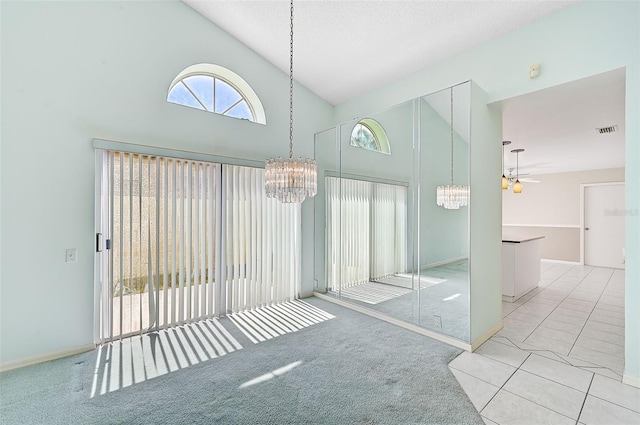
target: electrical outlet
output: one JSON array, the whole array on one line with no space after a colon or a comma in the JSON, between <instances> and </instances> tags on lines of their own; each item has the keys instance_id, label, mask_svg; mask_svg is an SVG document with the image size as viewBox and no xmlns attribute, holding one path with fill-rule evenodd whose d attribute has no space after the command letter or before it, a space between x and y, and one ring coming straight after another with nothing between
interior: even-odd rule
<instances>
[{"instance_id":1,"label":"electrical outlet","mask_svg":"<svg viewBox=\"0 0 640 425\"><path fill-rule=\"evenodd\" d=\"M435 315L433 316L434 320L434 324L436 328L441 329L442 329L442 320L441 316Z\"/></svg>"},{"instance_id":2,"label":"electrical outlet","mask_svg":"<svg viewBox=\"0 0 640 425\"><path fill-rule=\"evenodd\" d=\"M77 262L77 249L73 248L74 249L67 249L66 252L66 262Z\"/></svg>"}]
</instances>

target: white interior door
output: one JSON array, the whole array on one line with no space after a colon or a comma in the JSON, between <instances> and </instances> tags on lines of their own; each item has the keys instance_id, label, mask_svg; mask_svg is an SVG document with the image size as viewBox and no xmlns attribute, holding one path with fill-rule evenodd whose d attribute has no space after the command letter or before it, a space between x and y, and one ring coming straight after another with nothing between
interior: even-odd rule
<instances>
[{"instance_id":1,"label":"white interior door","mask_svg":"<svg viewBox=\"0 0 640 425\"><path fill-rule=\"evenodd\" d=\"M625 187L623 182L618 184L590 186L584 186L584 243L585 265L613 268L624 268L625 224Z\"/></svg>"}]
</instances>

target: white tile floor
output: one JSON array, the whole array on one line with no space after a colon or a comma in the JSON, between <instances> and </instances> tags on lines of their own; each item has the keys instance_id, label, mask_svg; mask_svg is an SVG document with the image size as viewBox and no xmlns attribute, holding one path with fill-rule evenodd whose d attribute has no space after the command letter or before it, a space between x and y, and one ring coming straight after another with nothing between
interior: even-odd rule
<instances>
[{"instance_id":1,"label":"white tile floor","mask_svg":"<svg viewBox=\"0 0 640 425\"><path fill-rule=\"evenodd\" d=\"M621 383L624 366L624 271L620 270L569 265L543 261L541 267L541 281L537 289L513 303L503 302L503 329L473 353L464 352L448 365L486 423L502 425L519 424L551 424L596 425L640 424L640 389Z\"/></svg>"}]
</instances>

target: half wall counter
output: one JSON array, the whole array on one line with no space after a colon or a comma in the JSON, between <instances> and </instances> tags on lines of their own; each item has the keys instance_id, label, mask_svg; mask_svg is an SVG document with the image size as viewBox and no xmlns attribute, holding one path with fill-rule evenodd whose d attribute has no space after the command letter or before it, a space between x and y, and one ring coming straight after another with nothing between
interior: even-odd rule
<instances>
[{"instance_id":1,"label":"half wall counter","mask_svg":"<svg viewBox=\"0 0 640 425\"><path fill-rule=\"evenodd\" d=\"M540 241L545 236L529 236L507 235L503 234L502 241L502 277L503 301L513 302L525 295L537 287L540 280Z\"/></svg>"}]
</instances>

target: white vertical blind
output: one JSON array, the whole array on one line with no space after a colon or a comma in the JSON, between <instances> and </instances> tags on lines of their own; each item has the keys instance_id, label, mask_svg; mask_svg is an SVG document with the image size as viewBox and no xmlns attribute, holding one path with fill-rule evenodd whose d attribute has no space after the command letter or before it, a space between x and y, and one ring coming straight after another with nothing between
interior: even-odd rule
<instances>
[{"instance_id":1,"label":"white vertical blind","mask_svg":"<svg viewBox=\"0 0 640 425\"><path fill-rule=\"evenodd\" d=\"M107 278L103 279L99 303L100 312L99 341L103 342L160 328L164 328L231 312L236 312L297 298L300 281L301 206L293 204L283 204L267 197L264 188L264 170L260 169L113 151L107 151L103 156L100 187L107 195L100 197L109 220L111 249L103 251L109 263Z\"/></svg>"},{"instance_id":2,"label":"white vertical blind","mask_svg":"<svg viewBox=\"0 0 640 425\"><path fill-rule=\"evenodd\" d=\"M242 166L224 165L223 172L226 193L223 230L226 236L224 263L225 277L222 290L224 294L223 307L224 312L230 313L290 300L296 298L301 276L300 266L301 220L301 204L284 204L274 199L267 198L264 188L264 170Z\"/></svg>"},{"instance_id":3,"label":"white vertical blind","mask_svg":"<svg viewBox=\"0 0 640 425\"><path fill-rule=\"evenodd\" d=\"M334 291L406 271L407 253L407 188L403 186L328 176L325 180L326 198L326 227L327 265L328 287Z\"/></svg>"},{"instance_id":4,"label":"white vertical blind","mask_svg":"<svg viewBox=\"0 0 640 425\"><path fill-rule=\"evenodd\" d=\"M369 281L370 247L370 213L372 184L368 182L348 179L342 179L342 206L341 210L342 220L341 232L342 246L342 288Z\"/></svg>"},{"instance_id":5,"label":"white vertical blind","mask_svg":"<svg viewBox=\"0 0 640 425\"><path fill-rule=\"evenodd\" d=\"M213 316L218 313L215 309L215 286L216 190L220 167L216 164L110 151L106 156L108 174L105 178L109 187L109 209L111 217L111 262L111 278L102 291L101 297L103 308L100 340L104 341Z\"/></svg>"},{"instance_id":6,"label":"white vertical blind","mask_svg":"<svg viewBox=\"0 0 640 425\"><path fill-rule=\"evenodd\" d=\"M371 258L371 280L380 279L406 271L407 241L407 207L406 203L407 195L407 188L403 186L392 185L388 184L372 183L371 219L371 237L372 241Z\"/></svg>"},{"instance_id":7,"label":"white vertical blind","mask_svg":"<svg viewBox=\"0 0 640 425\"><path fill-rule=\"evenodd\" d=\"M325 204L326 230L325 232L326 236L325 244L326 248L326 263L327 288L330 290L339 291L341 276L341 221L341 216L340 212L341 204L341 190L338 178L329 177L325 177L325 192L326 200Z\"/></svg>"}]
</instances>

